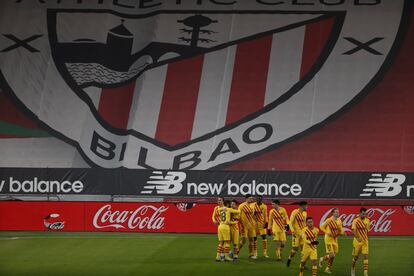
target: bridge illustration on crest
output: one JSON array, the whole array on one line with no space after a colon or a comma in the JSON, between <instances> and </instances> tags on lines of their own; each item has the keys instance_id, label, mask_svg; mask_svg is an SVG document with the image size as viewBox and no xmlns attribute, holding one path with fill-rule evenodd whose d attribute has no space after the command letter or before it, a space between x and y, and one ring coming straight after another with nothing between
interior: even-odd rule
<instances>
[{"instance_id":1,"label":"bridge illustration on crest","mask_svg":"<svg viewBox=\"0 0 414 276\"><path fill-rule=\"evenodd\" d=\"M139 69L143 69L150 64L155 67L162 57L168 53L172 53L182 57L191 56L204 53L207 49L199 44L214 42L214 40L200 37L203 34L208 35L216 32L211 30L207 30L202 28L218 22L203 15L197 14L177 21L186 26L179 31L191 35L191 37L179 37L178 40L188 45L160 42L152 42L142 49L135 53L131 53L134 40L134 36L126 27L122 18L121 24L108 31L106 43L99 43L89 39L78 39L70 43L58 43L57 54L66 63L94 63L99 64L109 69L120 72L128 72L136 61L145 56L151 57L152 61L145 64Z\"/></svg>"}]
</instances>

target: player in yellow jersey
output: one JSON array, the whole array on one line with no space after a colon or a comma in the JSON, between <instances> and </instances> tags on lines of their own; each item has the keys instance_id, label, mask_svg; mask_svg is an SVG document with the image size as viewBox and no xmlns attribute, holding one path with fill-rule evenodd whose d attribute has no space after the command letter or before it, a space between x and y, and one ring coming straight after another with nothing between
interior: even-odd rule
<instances>
[{"instance_id":1,"label":"player in yellow jersey","mask_svg":"<svg viewBox=\"0 0 414 276\"><path fill-rule=\"evenodd\" d=\"M324 261L329 262L325 270L325 273L329 274L333 273L331 271L335 257L339 251L338 236L344 235L343 227L342 226L342 222L339 218L339 209L334 207L331 211L332 216L324 221L320 227L320 228L325 234L324 240L327 254L319 259L319 267L322 267Z\"/></svg>"},{"instance_id":2,"label":"player in yellow jersey","mask_svg":"<svg viewBox=\"0 0 414 276\"><path fill-rule=\"evenodd\" d=\"M253 249L257 247L256 228L256 222L254 216L255 214L253 206L254 202L254 198L249 194L245 196L245 202L239 205L240 216L241 230L242 238L239 246L240 251L248 238L249 242L249 257L253 259L257 259L257 255Z\"/></svg>"},{"instance_id":3,"label":"player in yellow jersey","mask_svg":"<svg viewBox=\"0 0 414 276\"><path fill-rule=\"evenodd\" d=\"M268 229L273 233L273 239L276 243L276 247L275 252L277 262L282 260L281 256L281 252L285 246L286 238L286 233L289 229L289 219L285 208L280 207L280 200L272 200L272 209L270 210L269 217Z\"/></svg>"},{"instance_id":4,"label":"player in yellow jersey","mask_svg":"<svg viewBox=\"0 0 414 276\"><path fill-rule=\"evenodd\" d=\"M262 196L257 196L256 199L256 203L254 204L256 224L257 228L256 231L256 235L262 237L262 241L263 255L265 258L269 258L268 254L267 253L267 229L268 223L267 208L266 204L263 203L263 199ZM255 253L257 256L257 248L255 248L256 252Z\"/></svg>"},{"instance_id":5,"label":"player in yellow jersey","mask_svg":"<svg viewBox=\"0 0 414 276\"><path fill-rule=\"evenodd\" d=\"M318 237L319 229L315 227L313 221L312 217L306 217L306 227L302 229L302 233L301 234L303 242L304 240L304 245L302 250L299 276L303 276L304 267L306 262L310 258L312 266L312 276L316 276L317 272L317 253Z\"/></svg>"},{"instance_id":6,"label":"player in yellow jersey","mask_svg":"<svg viewBox=\"0 0 414 276\"><path fill-rule=\"evenodd\" d=\"M212 220L215 225L219 226L220 222L220 217L219 208L224 206L224 200L222 197L218 197L217 200L217 206L215 206L215 207L212 214ZM221 254L224 253L224 250L220 242L219 242L216 253L216 259L220 259Z\"/></svg>"},{"instance_id":7,"label":"player in yellow jersey","mask_svg":"<svg viewBox=\"0 0 414 276\"><path fill-rule=\"evenodd\" d=\"M363 266L364 276L368 276L368 234L370 227L370 221L366 216L367 208L361 208L359 213L359 217L355 218L352 223L352 231L354 235L353 244L353 250L352 254L353 256L351 270L351 276L355 276L355 266L359 256L362 254L363 258Z\"/></svg>"},{"instance_id":8,"label":"player in yellow jersey","mask_svg":"<svg viewBox=\"0 0 414 276\"><path fill-rule=\"evenodd\" d=\"M238 222L232 222L231 219L231 215L234 214L238 214L241 212L240 211L230 208L230 201L226 200L225 202L224 200L224 206L218 208L218 210L220 214L220 223L218 227L218 237L219 243L224 249L224 254L222 253L220 257L221 258L216 258L216 261L223 261L221 260L229 261L233 261L233 259L229 257L230 245L230 225L237 223Z\"/></svg>"},{"instance_id":9,"label":"player in yellow jersey","mask_svg":"<svg viewBox=\"0 0 414 276\"><path fill-rule=\"evenodd\" d=\"M233 245L233 259L238 259L239 247L239 232L240 234L238 223L240 219L240 214L238 213L232 213L231 216L231 221L236 223L230 225L230 235L231 241ZM237 204L238 204L236 200L232 200L231 203L231 208L237 210Z\"/></svg>"},{"instance_id":10,"label":"player in yellow jersey","mask_svg":"<svg viewBox=\"0 0 414 276\"><path fill-rule=\"evenodd\" d=\"M307 207L307 202L303 201L299 203L299 208L296 209L292 211L290 218L290 224L289 224L292 235L292 249L287 261L287 266L289 267L292 259L295 255L298 250L303 246L302 234L302 230L306 227Z\"/></svg>"}]
</instances>

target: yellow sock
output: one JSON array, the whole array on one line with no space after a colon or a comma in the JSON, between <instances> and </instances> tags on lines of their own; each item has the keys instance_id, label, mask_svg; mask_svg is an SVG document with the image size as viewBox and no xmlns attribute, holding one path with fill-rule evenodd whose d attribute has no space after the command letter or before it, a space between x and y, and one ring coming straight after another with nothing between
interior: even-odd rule
<instances>
[{"instance_id":1,"label":"yellow sock","mask_svg":"<svg viewBox=\"0 0 414 276\"><path fill-rule=\"evenodd\" d=\"M217 248L217 251L216 258L220 258L220 257L223 252L223 250L222 245L219 244Z\"/></svg>"},{"instance_id":2,"label":"yellow sock","mask_svg":"<svg viewBox=\"0 0 414 276\"><path fill-rule=\"evenodd\" d=\"M244 239L242 239L239 244L239 252L241 250L244 245L245 242Z\"/></svg>"},{"instance_id":3,"label":"yellow sock","mask_svg":"<svg viewBox=\"0 0 414 276\"><path fill-rule=\"evenodd\" d=\"M334 259L335 258L330 258L328 261L328 268L331 269L333 265Z\"/></svg>"},{"instance_id":4,"label":"yellow sock","mask_svg":"<svg viewBox=\"0 0 414 276\"><path fill-rule=\"evenodd\" d=\"M281 257L281 249L280 248L276 248L275 252L277 260L278 259L282 258Z\"/></svg>"},{"instance_id":5,"label":"yellow sock","mask_svg":"<svg viewBox=\"0 0 414 276\"><path fill-rule=\"evenodd\" d=\"M263 239L262 241L263 249L263 255L267 255L267 239Z\"/></svg>"},{"instance_id":6,"label":"yellow sock","mask_svg":"<svg viewBox=\"0 0 414 276\"><path fill-rule=\"evenodd\" d=\"M367 272L368 272L368 260L363 260L363 267L364 273Z\"/></svg>"},{"instance_id":7,"label":"yellow sock","mask_svg":"<svg viewBox=\"0 0 414 276\"><path fill-rule=\"evenodd\" d=\"M316 265L312 265L312 276L316 276L317 274L317 266Z\"/></svg>"},{"instance_id":8,"label":"yellow sock","mask_svg":"<svg viewBox=\"0 0 414 276\"><path fill-rule=\"evenodd\" d=\"M303 273L304 269L305 263L302 263L301 261L300 266L300 272Z\"/></svg>"},{"instance_id":9,"label":"yellow sock","mask_svg":"<svg viewBox=\"0 0 414 276\"><path fill-rule=\"evenodd\" d=\"M352 269L355 269L356 264L357 260L355 257L353 258L352 259Z\"/></svg>"},{"instance_id":10,"label":"yellow sock","mask_svg":"<svg viewBox=\"0 0 414 276\"><path fill-rule=\"evenodd\" d=\"M233 250L235 255L238 255L239 251L239 248L237 244L234 244L233 246Z\"/></svg>"},{"instance_id":11,"label":"yellow sock","mask_svg":"<svg viewBox=\"0 0 414 276\"><path fill-rule=\"evenodd\" d=\"M296 251L292 249L288 259L291 259L295 256L296 252Z\"/></svg>"},{"instance_id":12,"label":"yellow sock","mask_svg":"<svg viewBox=\"0 0 414 276\"><path fill-rule=\"evenodd\" d=\"M228 243L225 243L224 246L224 254L226 258L229 258L229 255L230 247Z\"/></svg>"},{"instance_id":13,"label":"yellow sock","mask_svg":"<svg viewBox=\"0 0 414 276\"><path fill-rule=\"evenodd\" d=\"M256 239L253 243L253 255L256 256L257 256L257 241Z\"/></svg>"}]
</instances>

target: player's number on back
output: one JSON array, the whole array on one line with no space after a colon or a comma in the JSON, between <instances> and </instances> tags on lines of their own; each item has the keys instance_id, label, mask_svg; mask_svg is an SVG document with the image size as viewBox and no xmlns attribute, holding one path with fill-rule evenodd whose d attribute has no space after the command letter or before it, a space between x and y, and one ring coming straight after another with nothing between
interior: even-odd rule
<instances>
[{"instance_id":1,"label":"player's number on back","mask_svg":"<svg viewBox=\"0 0 414 276\"><path fill-rule=\"evenodd\" d=\"M220 214L220 220L221 222L225 222L226 220L226 212L225 211L221 211Z\"/></svg>"}]
</instances>

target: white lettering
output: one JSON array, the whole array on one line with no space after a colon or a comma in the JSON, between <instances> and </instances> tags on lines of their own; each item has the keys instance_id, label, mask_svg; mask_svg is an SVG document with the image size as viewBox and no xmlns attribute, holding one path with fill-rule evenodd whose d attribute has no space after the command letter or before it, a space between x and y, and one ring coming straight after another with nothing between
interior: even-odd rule
<instances>
[{"instance_id":1,"label":"white lettering","mask_svg":"<svg viewBox=\"0 0 414 276\"><path fill-rule=\"evenodd\" d=\"M284 196L288 195L290 192L290 186L286 184L281 184L279 187L279 193ZM283 189L286 189L284 192Z\"/></svg>"},{"instance_id":2,"label":"white lettering","mask_svg":"<svg viewBox=\"0 0 414 276\"><path fill-rule=\"evenodd\" d=\"M9 180L9 187L10 193L22 193L20 192L29 193L71 193L72 191L76 193L82 193L84 186L81 181L73 181L75 182L66 181L60 182L56 180L46 181L42 180L38 180L38 178L34 176L33 180L26 180L21 182L10 177ZM4 184L4 182L1 183Z\"/></svg>"},{"instance_id":3,"label":"white lettering","mask_svg":"<svg viewBox=\"0 0 414 276\"><path fill-rule=\"evenodd\" d=\"M260 183L256 184L256 181L254 180L250 183L244 183L240 185L236 183L232 183L230 179L227 181L228 189L227 193L229 196L244 195L248 194L257 195L264 195L268 196L281 195L285 196L289 195L298 196L302 193L302 188L299 184L295 184L291 185L285 183L278 186L277 184L271 183L272 184Z\"/></svg>"},{"instance_id":4,"label":"white lettering","mask_svg":"<svg viewBox=\"0 0 414 276\"><path fill-rule=\"evenodd\" d=\"M168 207L163 206L157 207L150 205L144 205L139 207L133 211L124 210L122 211L111 211L112 206L108 204L101 207L96 213L93 219L93 223L94 227L99 229L104 228L114 228L118 229L122 228L135 229L160 230L164 226L165 218L160 216L162 213L168 210Z\"/></svg>"},{"instance_id":5,"label":"white lettering","mask_svg":"<svg viewBox=\"0 0 414 276\"><path fill-rule=\"evenodd\" d=\"M84 186L82 182L80 181L77 181L73 182L72 186L72 190L76 193L81 193L83 190Z\"/></svg>"},{"instance_id":6,"label":"white lettering","mask_svg":"<svg viewBox=\"0 0 414 276\"><path fill-rule=\"evenodd\" d=\"M215 195L219 195L221 192L223 187L223 183L219 184L215 183L211 184L209 182L209 186L212 194Z\"/></svg>"},{"instance_id":7,"label":"white lettering","mask_svg":"<svg viewBox=\"0 0 414 276\"><path fill-rule=\"evenodd\" d=\"M228 180L228 194L231 195L235 195L239 194L239 188L238 184L230 182L232 181L230 180ZM234 188L234 192L233 190Z\"/></svg>"},{"instance_id":8,"label":"white lettering","mask_svg":"<svg viewBox=\"0 0 414 276\"><path fill-rule=\"evenodd\" d=\"M414 185L408 185L407 188L407 194L406 192L407 197L411 197L411 191L414 191ZM1 192L1 188L0 190Z\"/></svg>"},{"instance_id":9,"label":"white lettering","mask_svg":"<svg viewBox=\"0 0 414 276\"><path fill-rule=\"evenodd\" d=\"M202 183L198 184L194 183L188 183L187 186L187 194L190 195L196 195L200 194L202 195L206 195L210 193L212 195L220 195L221 192L223 187L223 183L217 184L219 183Z\"/></svg>"},{"instance_id":10,"label":"white lettering","mask_svg":"<svg viewBox=\"0 0 414 276\"><path fill-rule=\"evenodd\" d=\"M293 184L291 187L291 191L292 195L297 196L299 196L302 192L302 187L298 184Z\"/></svg>"},{"instance_id":11,"label":"white lettering","mask_svg":"<svg viewBox=\"0 0 414 276\"><path fill-rule=\"evenodd\" d=\"M391 231L392 222L391 215L396 211L392 209L388 209L384 210L379 208L369 208L366 213L367 217L371 220L371 226L370 231L377 233L386 233ZM344 232L351 232L352 222L359 214L354 213L350 214L346 214L342 213L339 218L342 220ZM331 214L331 209L328 209L320 219L320 226Z\"/></svg>"},{"instance_id":12,"label":"white lettering","mask_svg":"<svg viewBox=\"0 0 414 276\"><path fill-rule=\"evenodd\" d=\"M0 192L2 192L4 185L6 181L4 180L2 180L0 186Z\"/></svg>"},{"instance_id":13,"label":"white lettering","mask_svg":"<svg viewBox=\"0 0 414 276\"><path fill-rule=\"evenodd\" d=\"M18 192L21 190L21 183L17 180L13 180L12 176L11 178L10 176L9 181L10 185L9 183L10 188L9 189L11 193Z\"/></svg>"},{"instance_id":14,"label":"white lettering","mask_svg":"<svg viewBox=\"0 0 414 276\"><path fill-rule=\"evenodd\" d=\"M209 190L208 185L205 183L200 183L198 186L198 191L201 195L205 195L208 194Z\"/></svg>"},{"instance_id":15,"label":"white lettering","mask_svg":"<svg viewBox=\"0 0 414 276\"><path fill-rule=\"evenodd\" d=\"M187 194L192 194L197 195L198 191L197 193L197 184L195 183L187 183Z\"/></svg>"}]
</instances>

